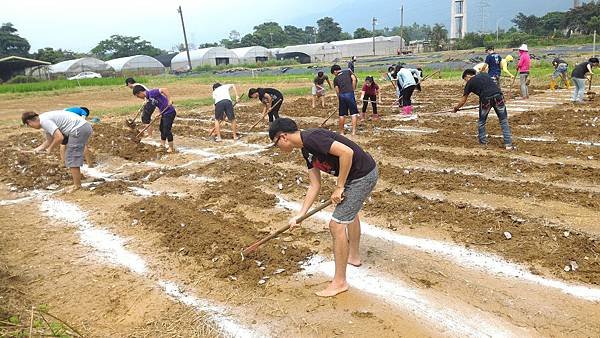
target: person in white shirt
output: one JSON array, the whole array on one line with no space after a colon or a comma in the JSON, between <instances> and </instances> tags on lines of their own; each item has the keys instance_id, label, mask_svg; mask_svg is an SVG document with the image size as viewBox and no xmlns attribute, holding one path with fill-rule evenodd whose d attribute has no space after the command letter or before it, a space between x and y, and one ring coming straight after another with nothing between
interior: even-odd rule
<instances>
[{"instance_id":1,"label":"person in white shirt","mask_svg":"<svg viewBox=\"0 0 600 338\"><path fill-rule=\"evenodd\" d=\"M44 151L49 154L55 147L59 146L65 137L68 137L68 142L66 146L65 159L65 166L69 168L71 172L74 186L71 191L77 190L81 188L81 175L80 168L83 164L84 160L84 149L92 133L92 126L83 117L64 110L45 112L39 115L34 112L23 112L22 119L23 124L35 129L44 129L46 140L32 151L37 152Z\"/></svg>"},{"instance_id":2,"label":"person in white shirt","mask_svg":"<svg viewBox=\"0 0 600 338\"><path fill-rule=\"evenodd\" d=\"M234 108L230 95L230 91L232 88L236 98L236 102L239 101L239 96L236 87L232 84L225 84L215 83L213 86L213 93L212 95L215 102L215 123L214 132L210 136L215 135L215 141L221 141L220 123L227 117L232 126L233 140L237 140L237 127L235 119Z\"/></svg>"}]
</instances>

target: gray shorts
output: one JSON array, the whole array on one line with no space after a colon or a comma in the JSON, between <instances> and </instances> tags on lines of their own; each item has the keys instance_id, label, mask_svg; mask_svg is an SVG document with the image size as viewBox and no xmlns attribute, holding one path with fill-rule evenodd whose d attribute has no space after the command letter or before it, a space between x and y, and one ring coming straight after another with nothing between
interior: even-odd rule
<instances>
[{"instance_id":1,"label":"gray shorts","mask_svg":"<svg viewBox=\"0 0 600 338\"><path fill-rule=\"evenodd\" d=\"M235 119L234 110L233 104L231 100L225 99L220 101L215 104L215 119L219 121L224 120L225 116L227 116L228 121L232 121Z\"/></svg>"},{"instance_id":2,"label":"gray shorts","mask_svg":"<svg viewBox=\"0 0 600 338\"><path fill-rule=\"evenodd\" d=\"M378 170L376 166L371 172L364 176L347 183L344 190L344 197L341 203L335 207L332 217L333 221L342 224L349 224L356 218L365 201L376 185L378 178Z\"/></svg>"},{"instance_id":3,"label":"gray shorts","mask_svg":"<svg viewBox=\"0 0 600 338\"><path fill-rule=\"evenodd\" d=\"M91 124L86 122L85 124L77 129L69 135L68 142L66 146L65 159L65 166L69 168L81 167L84 162L84 149L92 133L92 129Z\"/></svg>"}]
</instances>

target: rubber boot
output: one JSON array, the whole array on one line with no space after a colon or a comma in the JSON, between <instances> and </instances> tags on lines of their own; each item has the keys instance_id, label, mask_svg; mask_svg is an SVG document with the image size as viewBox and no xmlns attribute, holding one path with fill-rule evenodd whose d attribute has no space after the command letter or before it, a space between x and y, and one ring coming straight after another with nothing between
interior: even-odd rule
<instances>
[{"instance_id":1,"label":"rubber boot","mask_svg":"<svg viewBox=\"0 0 600 338\"><path fill-rule=\"evenodd\" d=\"M408 110L407 108L408 113L412 115L413 113L413 106L408 106Z\"/></svg>"},{"instance_id":2,"label":"rubber boot","mask_svg":"<svg viewBox=\"0 0 600 338\"><path fill-rule=\"evenodd\" d=\"M555 80L553 78L550 82L550 90L554 90L553 91L557 89L557 84Z\"/></svg>"},{"instance_id":3,"label":"rubber boot","mask_svg":"<svg viewBox=\"0 0 600 338\"><path fill-rule=\"evenodd\" d=\"M410 110L409 112L410 106L405 106L403 107L402 108L403 112L402 115L405 116L410 115Z\"/></svg>"}]
</instances>

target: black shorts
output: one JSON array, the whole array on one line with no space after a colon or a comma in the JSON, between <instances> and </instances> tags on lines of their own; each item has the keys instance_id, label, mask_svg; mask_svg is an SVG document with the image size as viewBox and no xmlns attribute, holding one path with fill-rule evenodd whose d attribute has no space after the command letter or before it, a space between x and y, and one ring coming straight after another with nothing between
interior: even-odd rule
<instances>
[{"instance_id":1,"label":"black shorts","mask_svg":"<svg viewBox=\"0 0 600 338\"><path fill-rule=\"evenodd\" d=\"M220 101L215 104L215 119L220 121L224 120L225 114L229 121L233 121L235 119L234 110L233 104L231 100L225 99Z\"/></svg>"},{"instance_id":2,"label":"black shorts","mask_svg":"<svg viewBox=\"0 0 600 338\"><path fill-rule=\"evenodd\" d=\"M144 104L142 113L141 118L143 124L149 124L151 121L151 117L156 108L156 106L150 101L146 101Z\"/></svg>"}]
</instances>

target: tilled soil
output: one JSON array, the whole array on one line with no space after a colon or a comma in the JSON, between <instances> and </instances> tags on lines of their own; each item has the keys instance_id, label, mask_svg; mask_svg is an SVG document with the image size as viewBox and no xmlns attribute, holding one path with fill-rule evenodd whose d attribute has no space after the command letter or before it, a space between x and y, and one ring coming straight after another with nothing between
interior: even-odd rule
<instances>
[{"instance_id":1,"label":"tilled soil","mask_svg":"<svg viewBox=\"0 0 600 338\"><path fill-rule=\"evenodd\" d=\"M139 142L139 139L136 139L137 131L129 129L125 127L120 128L110 124L101 123L93 125L93 133L91 138L89 144L96 152L118 157L131 161L138 162L158 159L160 155L156 152L157 148L147 144Z\"/></svg>"}]
</instances>

